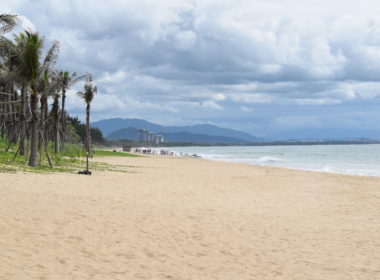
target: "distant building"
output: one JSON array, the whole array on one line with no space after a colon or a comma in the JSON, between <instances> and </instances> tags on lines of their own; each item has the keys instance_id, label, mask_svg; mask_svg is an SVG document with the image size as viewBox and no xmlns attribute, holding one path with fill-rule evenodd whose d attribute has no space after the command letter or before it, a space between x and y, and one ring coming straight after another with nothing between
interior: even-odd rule
<instances>
[{"instance_id":1,"label":"distant building","mask_svg":"<svg viewBox=\"0 0 380 280\"><path fill-rule=\"evenodd\" d=\"M155 143L158 144L165 142L164 141L164 137L161 135L156 135L155 139Z\"/></svg>"},{"instance_id":2,"label":"distant building","mask_svg":"<svg viewBox=\"0 0 380 280\"><path fill-rule=\"evenodd\" d=\"M162 135L158 135L153 133L148 130L144 129L140 129L139 132L139 142L152 143L159 144L164 142L164 138Z\"/></svg>"},{"instance_id":3,"label":"distant building","mask_svg":"<svg viewBox=\"0 0 380 280\"><path fill-rule=\"evenodd\" d=\"M139 132L139 142L149 142L149 131L144 129L140 129Z\"/></svg>"},{"instance_id":4,"label":"distant building","mask_svg":"<svg viewBox=\"0 0 380 280\"><path fill-rule=\"evenodd\" d=\"M127 145L124 145L122 148L123 152L131 152L131 146Z\"/></svg>"}]
</instances>

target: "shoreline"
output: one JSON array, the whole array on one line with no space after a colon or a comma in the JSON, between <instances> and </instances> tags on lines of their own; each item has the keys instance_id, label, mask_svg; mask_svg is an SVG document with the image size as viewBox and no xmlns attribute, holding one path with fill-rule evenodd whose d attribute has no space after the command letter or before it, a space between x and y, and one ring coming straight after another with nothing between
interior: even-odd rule
<instances>
[{"instance_id":1,"label":"shoreline","mask_svg":"<svg viewBox=\"0 0 380 280\"><path fill-rule=\"evenodd\" d=\"M244 164L250 165L258 167L270 167L290 170L294 170L310 172L333 174L342 175L354 176L365 177L376 178L380 178L380 175L373 175L353 173L346 172L340 171L342 172L336 171L328 171L317 169L307 169L292 167L281 166L269 165L254 163L245 162L236 160L236 161L231 160L217 159L204 157L197 154L192 155L188 154L177 154L173 151L160 148L149 148L156 151L164 150L169 153L164 155L159 153L153 154L145 154L137 152L130 152L135 155L152 156L175 157L190 158L207 160L217 162Z\"/></svg>"},{"instance_id":2,"label":"shoreline","mask_svg":"<svg viewBox=\"0 0 380 280\"><path fill-rule=\"evenodd\" d=\"M169 151L176 154L188 154L189 156L196 155L205 159L224 162L236 162L262 166L271 166L290 169L318 172L375 177L380 177L380 171L378 162L380 162L379 149L373 150L368 145L364 147L352 150L336 146L332 148L324 149L311 149L300 146L296 147L284 147L277 149L262 149L242 147L234 147L231 149L228 147L193 147L189 148L175 147ZM164 148L155 148L159 151ZM301 155L306 154L306 156Z\"/></svg>"},{"instance_id":3,"label":"shoreline","mask_svg":"<svg viewBox=\"0 0 380 280\"><path fill-rule=\"evenodd\" d=\"M254 163L249 163L236 161L220 160L200 157L200 159L208 160L217 162L221 162L234 164L234 163L251 165L254 166L259 167L276 168L288 170L302 171L306 172L310 172L324 174L333 174L340 175L353 176L373 178L379 178L380 180L380 175L369 175L363 174L347 173L335 171L326 171L314 169L306 169L287 167L282 166L266 165L262 165Z\"/></svg>"}]
</instances>

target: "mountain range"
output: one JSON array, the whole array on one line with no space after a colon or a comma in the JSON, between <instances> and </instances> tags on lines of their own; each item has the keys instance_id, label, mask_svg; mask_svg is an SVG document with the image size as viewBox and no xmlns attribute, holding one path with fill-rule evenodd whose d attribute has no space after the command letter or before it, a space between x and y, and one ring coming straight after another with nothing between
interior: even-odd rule
<instances>
[{"instance_id":1,"label":"mountain range","mask_svg":"<svg viewBox=\"0 0 380 280\"><path fill-rule=\"evenodd\" d=\"M93 123L92 127L98 127L106 138L112 140L119 140L126 139L138 141L138 129L146 129L154 133L163 135L166 141L173 142L211 143L240 144L258 142L278 141L299 140L330 140L367 139L380 140L380 131L372 130L324 129L303 129L290 131L286 131L268 135L264 138L259 138L245 132L240 131L207 124L187 126L164 126L160 125L140 119L130 119L115 118L97 121Z\"/></svg>"},{"instance_id":2,"label":"mountain range","mask_svg":"<svg viewBox=\"0 0 380 280\"><path fill-rule=\"evenodd\" d=\"M247 143L251 142L240 139L223 136L216 136L204 134L191 133L186 131L180 132L162 132L159 134L164 136L165 141L172 142L182 142L193 143L218 143L222 144L239 143ZM139 133L137 128L131 127L118 130L108 135L106 139L113 140L119 140L126 139L135 141L139 141Z\"/></svg>"},{"instance_id":3,"label":"mountain range","mask_svg":"<svg viewBox=\"0 0 380 280\"><path fill-rule=\"evenodd\" d=\"M100 129L107 139L114 140L118 140L127 139L137 141L138 139L138 129L146 129L154 133L163 135L166 141L173 142L213 143L239 143L258 142L263 140L250 134L232 129L224 128L208 124L188 126L163 126L139 119L127 119L115 118L111 119L101 120L93 123L92 126Z\"/></svg>"}]
</instances>

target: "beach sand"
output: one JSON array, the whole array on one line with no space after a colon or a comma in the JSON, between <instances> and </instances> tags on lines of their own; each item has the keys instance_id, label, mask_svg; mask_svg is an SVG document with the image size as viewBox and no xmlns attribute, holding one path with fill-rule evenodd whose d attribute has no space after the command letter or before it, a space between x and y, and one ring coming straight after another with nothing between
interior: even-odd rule
<instances>
[{"instance_id":1,"label":"beach sand","mask_svg":"<svg viewBox=\"0 0 380 280\"><path fill-rule=\"evenodd\" d=\"M376 178L309 172L185 158L152 156L141 158L108 158L103 160L113 163L131 165L130 173L105 172L87 176L72 174L0 174L0 279L227 279L324 279L366 279L373 280L380 279L380 178Z\"/></svg>"}]
</instances>

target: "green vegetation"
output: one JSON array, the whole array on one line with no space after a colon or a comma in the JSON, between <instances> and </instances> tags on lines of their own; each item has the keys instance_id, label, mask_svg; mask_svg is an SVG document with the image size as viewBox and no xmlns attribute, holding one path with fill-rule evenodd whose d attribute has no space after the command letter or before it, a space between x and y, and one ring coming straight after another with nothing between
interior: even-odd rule
<instances>
[{"instance_id":1,"label":"green vegetation","mask_svg":"<svg viewBox=\"0 0 380 280\"><path fill-rule=\"evenodd\" d=\"M79 169L83 168L83 164L80 159L82 154L81 148L74 145L70 145L65 152L59 155L57 154L51 154L51 159L54 169L50 169L46 156L46 154L42 153L39 159L40 163L39 167L32 167L27 165L27 160L26 156L21 155L17 154L16 156L17 145L11 144L7 152L4 151L9 144L4 140L0 140L0 172L9 172L24 171L26 172L30 171L37 172L74 172Z\"/></svg>"},{"instance_id":2,"label":"green vegetation","mask_svg":"<svg viewBox=\"0 0 380 280\"><path fill-rule=\"evenodd\" d=\"M50 169L47 158L45 153L42 152L39 161L39 166L35 167L27 166L27 157L18 154L15 156L18 146L15 144L11 144L7 152L4 151L8 147L9 143L5 140L0 139L0 173L26 172L47 173L55 172L72 173L76 173L84 168L86 164L84 159L85 153L82 147L78 145L70 144L65 144L65 150L58 154L54 153L50 154L51 159L54 169ZM112 165L105 163L96 161L96 157L118 156L121 157L136 157L136 155L120 152L114 152L102 150L95 150L94 154L94 158L91 163L91 170L96 171L131 172L132 166L116 165ZM54 144L52 141L49 145L49 152L53 149Z\"/></svg>"},{"instance_id":3,"label":"green vegetation","mask_svg":"<svg viewBox=\"0 0 380 280\"><path fill-rule=\"evenodd\" d=\"M86 170L89 170L88 157L92 157L91 150L92 142L103 145L107 144L99 129L90 129L90 105L98 89L89 73L81 75L60 70L55 68L59 53L59 42L55 39L49 46L42 35L35 31L25 30L18 34L14 34L13 39L3 36L6 32L10 32L21 19L17 15L0 14L0 135L2 139L3 152L1 153L0 164L9 165L16 165L20 168L25 165L36 167L36 171L45 168L46 159L51 169L55 166L57 170L71 166L76 169L81 159L86 154ZM85 79L84 91L77 94L84 99L86 106L86 125L77 118L71 118L66 111L66 94L72 85ZM81 148L82 144L85 149Z\"/></svg>"},{"instance_id":4,"label":"green vegetation","mask_svg":"<svg viewBox=\"0 0 380 280\"><path fill-rule=\"evenodd\" d=\"M84 143L86 135L86 125L82 122L80 121L78 117L75 117L67 116L67 122L71 124L74 129L75 135L79 136L79 139ZM106 139L104 139L102 132L97 128L92 127L90 128L91 138L92 142L97 144L106 145L107 145L107 143Z\"/></svg>"}]
</instances>

